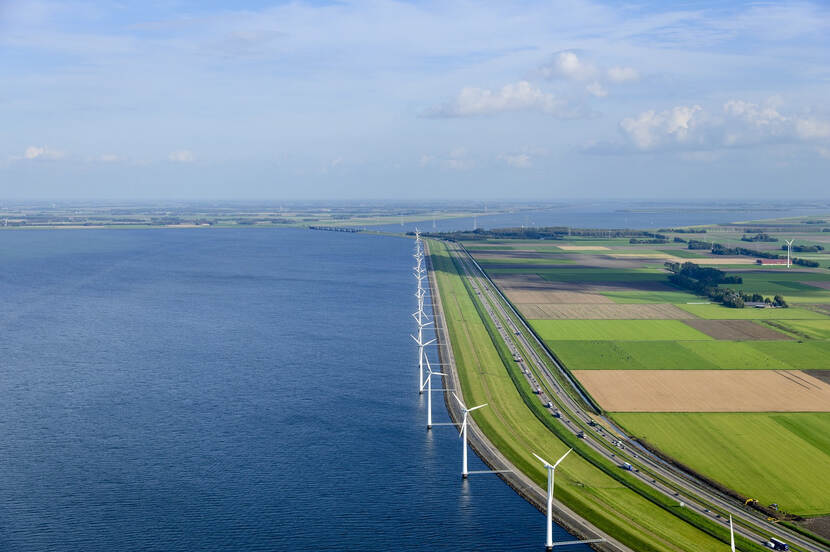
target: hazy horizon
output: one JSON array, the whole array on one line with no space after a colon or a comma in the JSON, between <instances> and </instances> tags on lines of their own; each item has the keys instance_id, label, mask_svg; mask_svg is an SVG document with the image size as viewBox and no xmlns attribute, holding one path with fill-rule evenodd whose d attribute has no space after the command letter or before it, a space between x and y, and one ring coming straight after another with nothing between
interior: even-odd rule
<instances>
[{"instance_id":1,"label":"hazy horizon","mask_svg":"<svg viewBox=\"0 0 830 552\"><path fill-rule=\"evenodd\" d=\"M7 130L0 138L0 197L4 200L211 201L359 200L370 197L404 200L568 201L617 197L638 200L827 200L830 166L830 8L821 3L687 2L680 4L567 1L503 3L379 2L195 2L122 4L115 2L0 2L0 35L4 100L0 109Z\"/></svg>"}]
</instances>

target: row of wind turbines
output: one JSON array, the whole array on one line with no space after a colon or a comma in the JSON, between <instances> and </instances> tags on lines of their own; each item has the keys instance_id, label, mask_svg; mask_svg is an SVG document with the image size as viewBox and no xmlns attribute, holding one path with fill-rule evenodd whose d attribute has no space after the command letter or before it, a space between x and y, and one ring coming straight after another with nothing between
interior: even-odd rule
<instances>
[{"instance_id":1,"label":"row of wind turbines","mask_svg":"<svg viewBox=\"0 0 830 552\"><path fill-rule=\"evenodd\" d=\"M417 264L413 268L417 286L415 296L417 300L418 310L412 315L417 325L417 336L411 335L418 347L419 394L427 393L427 430L431 430L434 425L458 425L453 422L434 424L432 418L432 376L447 376L447 374L439 371L433 371L425 348L435 342L437 338L425 341L424 330L434 324L424 310L426 291L423 282L429 278L424 264L425 258L423 243L419 229L415 230L415 250L413 256ZM574 450L570 449L552 464L534 452L533 454L544 466L547 471L546 534L546 551L551 552L554 546L552 513L553 505L555 468ZM487 403L468 408L456 394L452 392L453 397L458 403L463 413L459 436L462 442L462 479L467 479L470 473L498 473L510 470L485 470L474 472L468 471L468 442L467 433L468 417L471 412L487 406ZM734 534L731 515L730 518L731 552L735 552ZM573 544L580 542L597 542L595 541L570 541L558 545ZM446 392L451 390L441 388L434 391Z\"/></svg>"}]
</instances>

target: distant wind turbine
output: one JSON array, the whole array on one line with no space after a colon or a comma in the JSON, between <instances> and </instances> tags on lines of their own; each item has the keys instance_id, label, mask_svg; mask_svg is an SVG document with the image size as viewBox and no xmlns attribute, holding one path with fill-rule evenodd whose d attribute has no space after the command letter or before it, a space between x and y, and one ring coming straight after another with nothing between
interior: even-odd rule
<instances>
[{"instance_id":1,"label":"distant wind turbine","mask_svg":"<svg viewBox=\"0 0 830 552\"><path fill-rule=\"evenodd\" d=\"M570 449L552 465L542 458L534 453L532 453L536 458L542 462L547 470L548 474L547 503L547 526L546 549L549 552L553 550L552 523L552 507L554 492L554 470L573 449Z\"/></svg>"},{"instance_id":2,"label":"distant wind turbine","mask_svg":"<svg viewBox=\"0 0 830 552\"><path fill-rule=\"evenodd\" d=\"M468 414L473 411L488 405L485 403L471 408L467 408L454 392L453 394L454 397L464 411L459 437L462 438L463 443L462 464L462 478L466 479L468 477L467 454L467 426Z\"/></svg>"},{"instance_id":3,"label":"distant wind turbine","mask_svg":"<svg viewBox=\"0 0 830 552\"><path fill-rule=\"evenodd\" d=\"M730 536L731 552L736 552L734 534L733 524L732 520L732 516L730 514Z\"/></svg>"},{"instance_id":4,"label":"distant wind turbine","mask_svg":"<svg viewBox=\"0 0 830 552\"><path fill-rule=\"evenodd\" d=\"M787 245L787 268L791 268L791 247L794 240L788 240L790 241L784 240Z\"/></svg>"}]
</instances>

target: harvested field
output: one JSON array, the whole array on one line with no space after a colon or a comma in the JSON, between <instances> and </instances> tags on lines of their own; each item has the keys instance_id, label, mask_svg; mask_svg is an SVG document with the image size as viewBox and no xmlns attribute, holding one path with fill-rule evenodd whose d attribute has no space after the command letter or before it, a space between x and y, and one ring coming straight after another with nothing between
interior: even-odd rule
<instances>
[{"instance_id":1,"label":"harvested field","mask_svg":"<svg viewBox=\"0 0 830 552\"><path fill-rule=\"evenodd\" d=\"M830 385L802 371L758 370L580 370L573 373L605 410L619 412L830 412Z\"/></svg>"},{"instance_id":2,"label":"harvested field","mask_svg":"<svg viewBox=\"0 0 830 552\"><path fill-rule=\"evenodd\" d=\"M811 281L807 282L798 282L807 285L821 288L826 290L830 290L830 281Z\"/></svg>"},{"instance_id":3,"label":"harvested field","mask_svg":"<svg viewBox=\"0 0 830 552\"><path fill-rule=\"evenodd\" d=\"M741 309L731 308L715 303L701 303L697 304L680 304L679 307L701 318L709 319L734 320L740 319L759 320L815 320L828 319L820 313L796 307L784 308L745 308Z\"/></svg>"},{"instance_id":4,"label":"harvested field","mask_svg":"<svg viewBox=\"0 0 830 552\"><path fill-rule=\"evenodd\" d=\"M768 327L762 326L750 320L720 320L688 319L683 321L688 325L716 339L721 340L741 341L746 340L788 340L792 339L791 337Z\"/></svg>"},{"instance_id":5,"label":"harvested field","mask_svg":"<svg viewBox=\"0 0 830 552\"><path fill-rule=\"evenodd\" d=\"M675 319L692 318L691 314L670 304L638 304L602 303L595 302L590 304L572 303L543 303L535 304L535 312L541 313L541 316L529 316L529 318L552 319L615 319L626 320L649 319Z\"/></svg>"},{"instance_id":6,"label":"harvested field","mask_svg":"<svg viewBox=\"0 0 830 552\"><path fill-rule=\"evenodd\" d=\"M586 246L572 245L556 245L559 249L567 251L605 251L611 248L604 246L592 246L584 245Z\"/></svg>"},{"instance_id":7,"label":"harvested field","mask_svg":"<svg viewBox=\"0 0 830 552\"><path fill-rule=\"evenodd\" d=\"M710 337L676 320L576 320L572 319L564 320L530 319L529 322L541 338L547 341L572 340L585 341L684 341L688 340L703 341L711 341Z\"/></svg>"}]
</instances>

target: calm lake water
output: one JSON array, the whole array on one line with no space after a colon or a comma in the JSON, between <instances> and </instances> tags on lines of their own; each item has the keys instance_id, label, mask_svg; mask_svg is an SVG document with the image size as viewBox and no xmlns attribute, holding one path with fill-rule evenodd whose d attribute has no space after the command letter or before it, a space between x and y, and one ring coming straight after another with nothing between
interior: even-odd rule
<instances>
[{"instance_id":1,"label":"calm lake water","mask_svg":"<svg viewBox=\"0 0 830 552\"><path fill-rule=\"evenodd\" d=\"M498 214L411 223L372 226L368 229L392 232L413 232L417 226L424 232L470 230L477 227L486 229L527 226L570 226L579 228L652 229L681 226L726 223L741 221L809 215L830 215L830 204L818 202L814 205L776 203L767 205L703 204L686 202L675 205L660 203L603 201L599 202L569 203L553 208Z\"/></svg>"},{"instance_id":2,"label":"calm lake water","mask_svg":"<svg viewBox=\"0 0 830 552\"><path fill-rule=\"evenodd\" d=\"M0 332L0 549L28 551L209 550L540 550L544 541L544 518L493 475L460 481L460 442L452 427L438 427L426 433L424 403L417 393L416 352L408 334L413 331L414 289L410 239L309 231L244 229L19 231L0 233ZM441 400L434 402L436 421L448 421ZM469 469L485 469L474 455Z\"/></svg>"}]
</instances>

